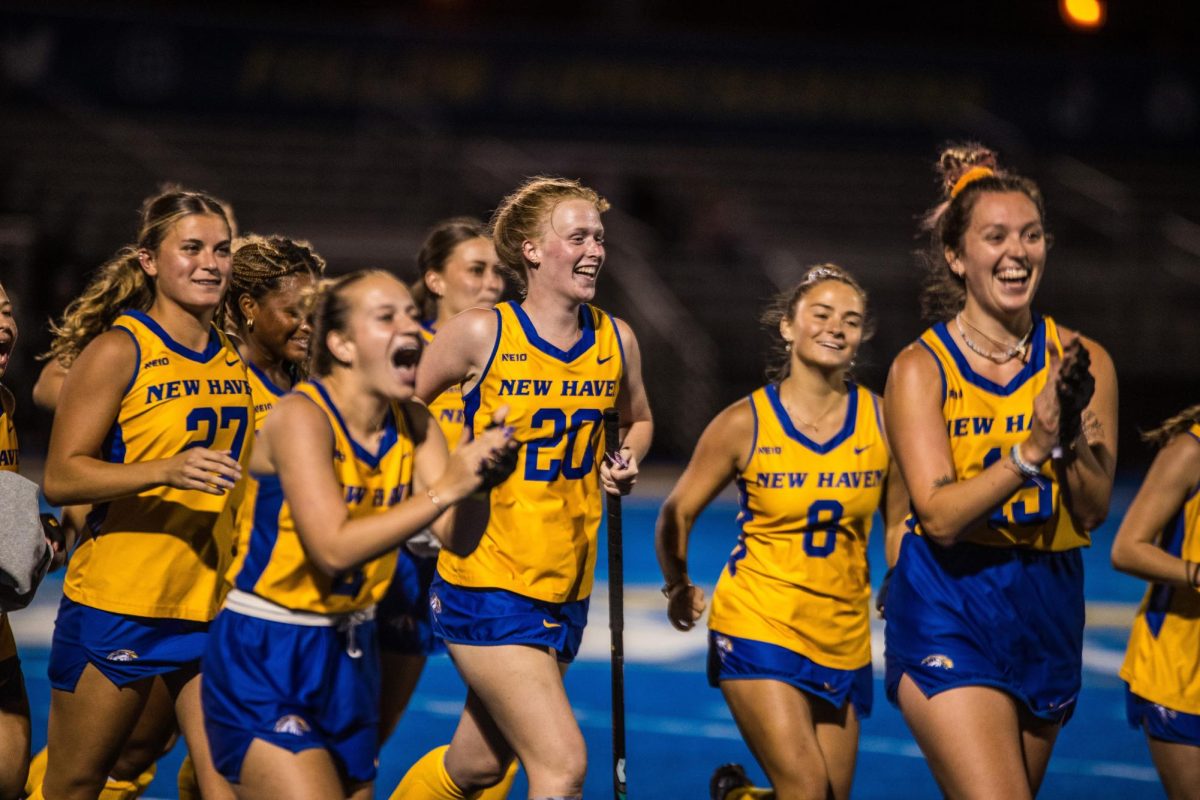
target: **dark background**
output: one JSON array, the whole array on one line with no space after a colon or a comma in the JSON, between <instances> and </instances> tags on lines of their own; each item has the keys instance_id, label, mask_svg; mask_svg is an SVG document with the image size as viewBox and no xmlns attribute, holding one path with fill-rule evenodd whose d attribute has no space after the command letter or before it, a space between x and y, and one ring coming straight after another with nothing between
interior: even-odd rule
<instances>
[{"instance_id":1,"label":"dark background","mask_svg":"<svg viewBox=\"0 0 1200 800\"><path fill-rule=\"evenodd\" d=\"M639 335L659 431L658 458L682 460L713 413L760 383L767 340L756 321L763 304L811 264L832 260L852 270L869 289L880 332L861 354L860 378L878 391L894 354L919 333L916 219L937 198L932 162L946 140L979 139L1000 151L1003 163L1038 180L1047 196L1049 226L1056 239L1037 307L1105 344L1115 360L1121 385L1122 464L1136 468L1149 456L1135 435L1200 397L1200 78L1189 3L1108 2L1106 24L1096 33L1070 29L1055 2L792 3L558 2L427 0L395 3L9 3L0 13L0 277L16 301L23 334L6 382L19 397L21 434L31 452L43 446L49 420L34 412L28 395L49 337L46 326L107 256L134 237L139 202L168 180L207 190L233 203L241 230L310 239L336 272L378 265L415 278L414 255L429 224L455 213L485 216L527 174L552 173L581 178L610 199L609 253L599 302L630 321Z\"/></svg>"}]
</instances>

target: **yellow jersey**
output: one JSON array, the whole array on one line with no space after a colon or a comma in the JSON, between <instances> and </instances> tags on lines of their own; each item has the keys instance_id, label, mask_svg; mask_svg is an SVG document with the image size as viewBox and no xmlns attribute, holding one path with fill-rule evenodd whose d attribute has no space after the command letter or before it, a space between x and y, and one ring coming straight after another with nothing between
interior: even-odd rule
<instances>
[{"instance_id":1,"label":"yellow jersey","mask_svg":"<svg viewBox=\"0 0 1200 800\"><path fill-rule=\"evenodd\" d=\"M452 386L428 404L428 408L445 437L450 451L455 449L461 437L464 425L464 407L461 386ZM435 332L431 322L422 322L421 337L426 345L432 342Z\"/></svg>"},{"instance_id":2,"label":"yellow jersey","mask_svg":"<svg viewBox=\"0 0 1200 800\"><path fill-rule=\"evenodd\" d=\"M1200 716L1200 591L1154 583L1148 589L1133 623L1125 659L1119 674L1135 694L1169 709ZM1170 554L1191 562L1200 561L1200 483L1190 489L1183 505L1161 533L1160 546ZM1200 441L1200 424L1195 424L1185 433Z\"/></svg>"},{"instance_id":3,"label":"yellow jersey","mask_svg":"<svg viewBox=\"0 0 1200 800\"><path fill-rule=\"evenodd\" d=\"M753 392L748 400L756 421L750 458L738 477L741 534L713 593L709 628L727 635L767 642L795 651L821 665L836 669L853 670L870 663L868 540L874 513L879 507L890 462L878 399L869 391L850 382L846 416L841 429L829 440L819 444L798 431L780 400L777 384L770 384Z\"/></svg>"},{"instance_id":4,"label":"yellow jersey","mask_svg":"<svg viewBox=\"0 0 1200 800\"><path fill-rule=\"evenodd\" d=\"M458 586L502 589L542 601L560 603L587 598L591 593L602 504L598 469L604 446L603 411L616 405L624 363L621 343L612 316L587 304L580 307L581 338L566 352L541 338L523 309L513 302L496 305L497 335L491 356L476 386L464 395L465 423L475 434L482 432L501 405L509 408L506 424L515 427L515 437L523 443L514 474L491 492L490 520L479 546L465 558L442 549L438 562L439 574L447 581Z\"/></svg>"},{"instance_id":5,"label":"yellow jersey","mask_svg":"<svg viewBox=\"0 0 1200 800\"><path fill-rule=\"evenodd\" d=\"M1032 425L1034 399L1048 381L1050 347L1061 355L1062 345L1057 327L1050 317L1035 317L1035 326L1031 336L1029 362L1003 387L974 372L943 321L922 334L918 342L933 355L941 374L942 408L958 481L969 480L998 460L1009 458L1010 447L1025 440ZM1018 546L1041 551L1063 551L1090 545L1089 532L1076 529L1068 512L1062 507L1060 489L1051 461L1044 463L1039 478L1030 479L984 519L963 533L959 540L990 546ZM921 534L920 522L911 516L908 522L910 529Z\"/></svg>"},{"instance_id":6,"label":"yellow jersey","mask_svg":"<svg viewBox=\"0 0 1200 800\"><path fill-rule=\"evenodd\" d=\"M247 359L247 377L253 402L254 424L255 433L260 429L267 414L278 400L290 390L279 387L261 370Z\"/></svg>"},{"instance_id":7,"label":"yellow jersey","mask_svg":"<svg viewBox=\"0 0 1200 800\"><path fill-rule=\"evenodd\" d=\"M216 614L218 580L232 558L232 515L227 503L236 490L220 495L161 486L95 506L67 569L63 591L72 601L114 613L148 617L209 621ZM133 463L172 457L192 446L226 451L245 466L252 436L252 401L244 363L226 336L214 327L204 351L194 351L176 342L156 321L138 310L122 313L113 326L129 335L137 347L137 366L119 407L118 416L103 443L101 457L112 463Z\"/></svg>"},{"instance_id":8,"label":"yellow jersey","mask_svg":"<svg viewBox=\"0 0 1200 800\"><path fill-rule=\"evenodd\" d=\"M18 472L20 464L19 448L18 439L12 412L4 405L0 403L0 470ZM8 394L8 390L0 385L0 394Z\"/></svg>"},{"instance_id":9,"label":"yellow jersey","mask_svg":"<svg viewBox=\"0 0 1200 800\"><path fill-rule=\"evenodd\" d=\"M377 603L383 596L394 572L397 554L395 549L341 576L329 577L308 559L277 475L252 474L247 494L254 512L239 514L238 558L229 575L233 587L293 610L330 615L342 614L364 609ZM383 436L377 452L371 453L351 438L340 413L320 381L310 380L297 385L293 391L307 397L326 414L334 439L334 468L342 487L351 519L383 512L411 494L414 448L412 431L403 406L393 403L385 419Z\"/></svg>"},{"instance_id":10,"label":"yellow jersey","mask_svg":"<svg viewBox=\"0 0 1200 800\"><path fill-rule=\"evenodd\" d=\"M19 446L13 416L6 404L0 404L0 470L15 472L19 471ZM0 612L0 663L17 655L16 647L9 622L6 614ZM7 394L8 390L0 385L0 394Z\"/></svg>"}]
</instances>

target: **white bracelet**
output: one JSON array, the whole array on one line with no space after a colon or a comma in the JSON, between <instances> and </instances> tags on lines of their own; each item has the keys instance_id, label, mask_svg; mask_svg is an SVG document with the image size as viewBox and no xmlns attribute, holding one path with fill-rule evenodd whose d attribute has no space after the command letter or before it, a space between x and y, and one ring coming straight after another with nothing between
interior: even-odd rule
<instances>
[{"instance_id":1,"label":"white bracelet","mask_svg":"<svg viewBox=\"0 0 1200 800\"><path fill-rule=\"evenodd\" d=\"M440 510L444 509L443 501L439 497L432 488L428 488L426 493L436 508Z\"/></svg>"},{"instance_id":2,"label":"white bracelet","mask_svg":"<svg viewBox=\"0 0 1200 800\"><path fill-rule=\"evenodd\" d=\"M1024 477L1029 478L1036 478L1040 476L1041 472L1039 468L1025 461L1022 457L1019 450L1020 444L1014 444L1010 450L1010 460Z\"/></svg>"}]
</instances>

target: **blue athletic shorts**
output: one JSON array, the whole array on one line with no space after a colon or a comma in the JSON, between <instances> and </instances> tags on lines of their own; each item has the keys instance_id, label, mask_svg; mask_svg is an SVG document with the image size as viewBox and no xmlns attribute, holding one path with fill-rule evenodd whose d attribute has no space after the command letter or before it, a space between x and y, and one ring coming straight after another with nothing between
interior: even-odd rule
<instances>
[{"instance_id":1,"label":"blue athletic shorts","mask_svg":"<svg viewBox=\"0 0 1200 800\"><path fill-rule=\"evenodd\" d=\"M360 655L350 656L348 634L335 627L304 626L260 619L225 609L215 619L203 661L202 700L206 729L215 766L226 779L238 784L243 760L252 741L257 738L294 753L313 748L327 749L348 780L360 783L375 780L379 738L380 668L374 621L362 622L353 633Z\"/></svg>"},{"instance_id":2,"label":"blue athletic shorts","mask_svg":"<svg viewBox=\"0 0 1200 800\"><path fill-rule=\"evenodd\" d=\"M429 593L436 571L437 558L417 556L401 546L395 574L385 596L376 609L381 648L384 652L407 655L433 655L445 652L445 643L434 634L429 598Z\"/></svg>"},{"instance_id":3,"label":"blue athletic shorts","mask_svg":"<svg viewBox=\"0 0 1200 800\"><path fill-rule=\"evenodd\" d=\"M429 592L435 632L449 643L485 646L520 644L548 647L556 651L558 662L571 663L577 655L586 622L590 598L564 603L553 603L530 598L504 590L460 587L449 583L437 575Z\"/></svg>"},{"instance_id":4,"label":"blue athletic shorts","mask_svg":"<svg viewBox=\"0 0 1200 800\"><path fill-rule=\"evenodd\" d=\"M864 719L870 716L873 700L873 678L871 664L853 670L844 670L825 667L796 652L778 645L757 640L735 637L710 630L707 666L707 675L710 686L718 687L720 681L754 679L776 680L793 686L807 694L823 699L839 710L848 703L853 704L858 719Z\"/></svg>"},{"instance_id":5,"label":"blue athletic shorts","mask_svg":"<svg viewBox=\"0 0 1200 800\"><path fill-rule=\"evenodd\" d=\"M927 697L964 685L992 686L1011 694L1041 720L1065 723L1072 715L1081 684L1084 613L1082 560L1079 551L1048 552L960 543L946 549L917 534L903 538L900 557L891 581L887 603L885 687L889 701L896 705L900 677L906 673Z\"/></svg>"},{"instance_id":6,"label":"blue athletic shorts","mask_svg":"<svg viewBox=\"0 0 1200 800\"><path fill-rule=\"evenodd\" d=\"M1126 711L1129 724L1136 729L1143 729L1151 738L1193 746L1200 747L1200 716L1172 709L1152 702L1133 693L1126 683Z\"/></svg>"},{"instance_id":7,"label":"blue athletic shorts","mask_svg":"<svg viewBox=\"0 0 1200 800\"><path fill-rule=\"evenodd\" d=\"M165 618L148 618L112 613L77 603L63 595L55 624L47 673L53 688L73 692L87 664L91 663L117 687L124 687L144 678L186 670L197 671L206 645L209 623Z\"/></svg>"}]
</instances>

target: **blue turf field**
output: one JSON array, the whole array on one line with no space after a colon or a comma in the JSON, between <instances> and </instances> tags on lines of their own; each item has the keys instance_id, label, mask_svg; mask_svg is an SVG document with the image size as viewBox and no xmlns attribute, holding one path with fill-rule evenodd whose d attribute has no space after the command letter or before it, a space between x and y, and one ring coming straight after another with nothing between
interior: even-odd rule
<instances>
[{"instance_id":1,"label":"blue turf field","mask_svg":"<svg viewBox=\"0 0 1200 800\"><path fill-rule=\"evenodd\" d=\"M625 500L628 777L631 799L704 800L712 767L727 761L741 761L758 779L762 777L741 740L718 691L709 688L704 677L704 635L702 630L678 634L665 622L652 540L658 500L637 497ZM1094 534L1094 545L1085 555L1089 620L1085 643L1084 688L1076 715L1060 736L1041 795L1046 798L1162 798L1143 738L1125 724L1122 686L1115 675L1123 654L1128 624L1145 584L1112 571L1107 556L1117 524L1136 487L1129 481L1120 481L1109 522ZM885 701L878 667L881 640L876 636L876 711L863 725L854 795L858 798L937 798L938 792L898 712ZM611 798L608 641L605 589L600 586L593 602L591 620L582 655L567 677L568 690L588 743L591 762L585 797ZM410 764L431 746L448 741L458 716L465 690L447 657L431 660L411 707L382 754L377 794L385 798ZM13 616L34 711L34 747L43 745L49 692L45 674L50 622L61 583L53 581L44 586L36 607ZM692 535L691 574L710 590L735 539L735 503L719 500L701 517ZM160 798L175 797L174 773L183 754L179 748L160 763L160 774L149 794ZM882 540L876 535L870 557L876 581L883 572ZM524 798L524 782L519 780L513 798ZM605 581L608 573L602 562L597 579Z\"/></svg>"}]
</instances>

